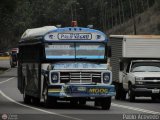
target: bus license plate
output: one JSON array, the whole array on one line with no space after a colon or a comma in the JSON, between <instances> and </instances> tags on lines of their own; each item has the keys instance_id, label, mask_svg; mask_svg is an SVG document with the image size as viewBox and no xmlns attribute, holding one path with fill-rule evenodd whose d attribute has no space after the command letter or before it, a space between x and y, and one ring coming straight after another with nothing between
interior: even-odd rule
<instances>
[{"instance_id":1,"label":"bus license plate","mask_svg":"<svg viewBox=\"0 0 160 120\"><path fill-rule=\"evenodd\" d=\"M88 92L91 94L107 94L108 93L108 89L104 88L89 88Z\"/></svg>"}]
</instances>

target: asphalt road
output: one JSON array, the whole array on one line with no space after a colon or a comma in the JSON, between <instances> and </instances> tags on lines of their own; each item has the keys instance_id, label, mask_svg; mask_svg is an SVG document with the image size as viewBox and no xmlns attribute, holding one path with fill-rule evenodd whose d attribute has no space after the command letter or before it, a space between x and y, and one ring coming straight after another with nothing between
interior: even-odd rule
<instances>
[{"instance_id":1,"label":"asphalt road","mask_svg":"<svg viewBox=\"0 0 160 120\"><path fill-rule=\"evenodd\" d=\"M1 118L5 119L6 115L10 120L32 120L30 119L39 120L110 120L108 119L115 120L133 120L131 119L150 120L147 118L151 117L150 118L155 120L160 119L160 101L158 101L158 100L154 102L149 98L137 98L136 102L132 103L126 100L127 101L118 101L113 98L112 99L112 104L110 110L101 110L100 108L94 107L93 102L87 102L87 105L83 106L71 106L70 103L64 102L59 102L56 108L48 108L48 109L44 107L43 101L38 105L28 105L23 103L23 95L18 91L17 86L17 68L10 68L10 69L6 71L2 74L0 76L0 120L1 120ZM6 62L2 61L2 62L7 65L2 65L5 66L10 67L7 60ZM1 67L2 63L0 60L0 65Z\"/></svg>"}]
</instances>

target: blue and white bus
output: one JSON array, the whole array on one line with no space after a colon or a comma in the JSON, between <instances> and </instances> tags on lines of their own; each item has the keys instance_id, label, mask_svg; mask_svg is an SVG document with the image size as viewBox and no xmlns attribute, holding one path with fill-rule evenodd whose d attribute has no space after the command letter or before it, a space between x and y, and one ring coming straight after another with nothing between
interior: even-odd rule
<instances>
[{"instance_id":1,"label":"blue and white bus","mask_svg":"<svg viewBox=\"0 0 160 120\"><path fill-rule=\"evenodd\" d=\"M47 107L56 105L57 101L60 100L70 101L71 105L75 104L79 104L83 105L86 104L86 101L94 101L95 106L100 106L104 109L110 109L111 101L111 97L115 95L115 89L112 83L112 73L108 70L107 63L107 55L108 51L107 46L108 39L105 34L100 31L94 29L79 27L73 27L57 28L54 26L48 26L44 27L31 29L26 30L22 36L19 42L18 69L18 88L23 95L24 101L26 103L39 103L42 98Z\"/></svg>"}]
</instances>

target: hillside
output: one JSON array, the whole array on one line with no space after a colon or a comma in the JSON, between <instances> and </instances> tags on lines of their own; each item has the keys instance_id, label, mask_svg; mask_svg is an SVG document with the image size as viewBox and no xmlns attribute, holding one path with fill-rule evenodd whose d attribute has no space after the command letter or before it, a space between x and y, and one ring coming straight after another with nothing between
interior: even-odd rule
<instances>
[{"instance_id":1,"label":"hillside","mask_svg":"<svg viewBox=\"0 0 160 120\"><path fill-rule=\"evenodd\" d=\"M16 47L21 36L26 29L40 27L44 26L57 25L61 24L63 27L70 26L71 21L74 20L78 21L78 26L85 27L90 24L94 25L94 29L97 29L103 31L107 31L111 34L132 34L133 32L132 20L131 19L135 13L136 19L136 23L138 34L158 34L160 30L159 16L159 12L157 12L155 3L160 6L160 0L97 0L93 2L93 0L31 0L27 1L23 0L0 0L0 29L1 27L0 34L0 51L5 51L11 48Z\"/></svg>"},{"instance_id":2,"label":"hillside","mask_svg":"<svg viewBox=\"0 0 160 120\"><path fill-rule=\"evenodd\" d=\"M160 9L158 4L156 4L144 12L140 14L136 15L135 14L135 18L136 28L137 34L160 34ZM133 18L124 23L120 25L116 26L111 29L110 28L107 32L107 34L134 34L134 29Z\"/></svg>"}]
</instances>

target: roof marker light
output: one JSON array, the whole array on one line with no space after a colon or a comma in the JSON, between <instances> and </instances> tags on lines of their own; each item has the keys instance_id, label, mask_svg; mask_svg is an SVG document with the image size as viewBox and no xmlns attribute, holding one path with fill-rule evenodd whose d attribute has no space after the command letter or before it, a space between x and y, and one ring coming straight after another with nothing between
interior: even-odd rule
<instances>
[{"instance_id":1,"label":"roof marker light","mask_svg":"<svg viewBox=\"0 0 160 120\"><path fill-rule=\"evenodd\" d=\"M72 27L77 27L78 26L77 21L72 21L71 24Z\"/></svg>"}]
</instances>

